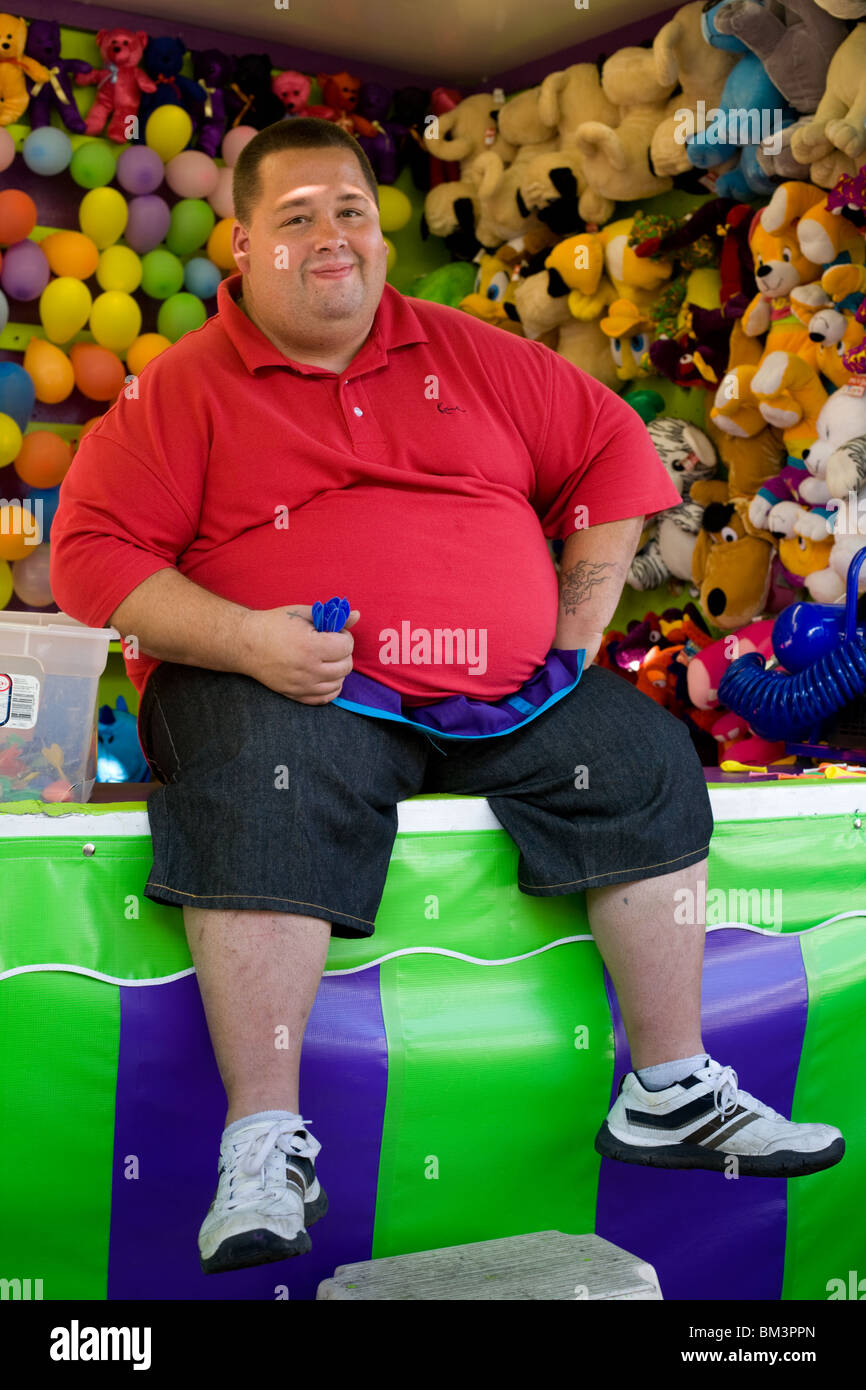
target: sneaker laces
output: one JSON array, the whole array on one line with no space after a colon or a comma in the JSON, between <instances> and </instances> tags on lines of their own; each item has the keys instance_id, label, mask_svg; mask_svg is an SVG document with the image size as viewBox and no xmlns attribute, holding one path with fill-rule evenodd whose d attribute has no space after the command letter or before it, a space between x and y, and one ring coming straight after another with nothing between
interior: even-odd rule
<instances>
[{"instance_id":1,"label":"sneaker laces","mask_svg":"<svg viewBox=\"0 0 866 1390\"><path fill-rule=\"evenodd\" d=\"M228 1174L229 1196L223 1206L229 1211L253 1204L262 1209L267 1210L283 1205L286 1190L282 1184L275 1190L267 1191L263 1177L267 1165L280 1151L290 1158L294 1155L314 1160L322 1146L307 1130L308 1123L299 1116L297 1120L278 1119L265 1132L249 1142L246 1152L242 1154L243 1140L233 1146L234 1156L233 1170Z\"/></svg>"},{"instance_id":2,"label":"sneaker laces","mask_svg":"<svg viewBox=\"0 0 866 1390\"><path fill-rule=\"evenodd\" d=\"M748 1093L739 1089L736 1070L729 1066L724 1067L710 1058L706 1070L714 1084L713 1103L724 1121L728 1113L733 1113L739 1103L765 1118L785 1121L785 1117Z\"/></svg>"}]
</instances>

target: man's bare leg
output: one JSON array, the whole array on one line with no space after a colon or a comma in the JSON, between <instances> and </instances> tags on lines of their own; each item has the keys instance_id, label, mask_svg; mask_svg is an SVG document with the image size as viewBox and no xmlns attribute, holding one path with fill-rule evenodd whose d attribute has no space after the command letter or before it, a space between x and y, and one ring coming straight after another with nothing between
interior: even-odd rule
<instances>
[{"instance_id":1,"label":"man's bare leg","mask_svg":"<svg viewBox=\"0 0 866 1390\"><path fill-rule=\"evenodd\" d=\"M217 1063L228 1099L226 1126L247 1115L268 1110L284 1110L299 1113L299 1065L304 1032L325 965L332 924L316 917L251 910L222 911L183 907L184 921Z\"/></svg>"},{"instance_id":2,"label":"man's bare leg","mask_svg":"<svg viewBox=\"0 0 866 1390\"><path fill-rule=\"evenodd\" d=\"M706 914L700 908L699 882L706 879L707 860L697 865L663 876L586 891L587 909L592 932L615 987L629 1043L633 1068L644 1068L706 1052L701 1039L701 988ZM691 897L675 896L677 890L687 889ZM686 923L675 920L675 914L692 919ZM692 904L694 911L684 912L683 904Z\"/></svg>"}]
</instances>

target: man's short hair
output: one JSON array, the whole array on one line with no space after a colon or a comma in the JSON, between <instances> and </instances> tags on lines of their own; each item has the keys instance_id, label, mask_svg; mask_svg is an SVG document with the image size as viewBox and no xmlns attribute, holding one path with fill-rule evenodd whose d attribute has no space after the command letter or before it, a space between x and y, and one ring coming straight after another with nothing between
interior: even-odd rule
<instances>
[{"instance_id":1,"label":"man's short hair","mask_svg":"<svg viewBox=\"0 0 866 1390\"><path fill-rule=\"evenodd\" d=\"M329 147L345 148L355 156L374 201L378 204L378 183L369 159L356 139L333 122L314 117L295 117L279 121L258 132L243 148L234 167L232 185L235 218L245 227L249 227L251 218L262 193L259 166L267 155L287 149L315 149Z\"/></svg>"}]
</instances>

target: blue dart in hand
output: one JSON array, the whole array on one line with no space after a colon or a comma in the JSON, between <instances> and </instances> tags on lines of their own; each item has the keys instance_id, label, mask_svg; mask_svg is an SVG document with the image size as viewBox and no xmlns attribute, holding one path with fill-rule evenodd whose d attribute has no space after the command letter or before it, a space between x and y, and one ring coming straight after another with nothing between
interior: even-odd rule
<instances>
[{"instance_id":1,"label":"blue dart in hand","mask_svg":"<svg viewBox=\"0 0 866 1390\"><path fill-rule=\"evenodd\" d=\"M345 598L333 597L324 605L320 602L316 602L312 607L313 624L317 631L337 632L342 630L351 612L349 602Z\"/></svg>"}]
</instances>

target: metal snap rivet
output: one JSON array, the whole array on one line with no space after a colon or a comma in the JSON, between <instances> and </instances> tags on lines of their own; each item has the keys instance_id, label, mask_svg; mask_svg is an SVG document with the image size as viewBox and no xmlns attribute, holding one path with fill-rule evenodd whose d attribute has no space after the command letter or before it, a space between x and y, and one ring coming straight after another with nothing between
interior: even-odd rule
<instances>
[{"instance_id":1,"label":"metal snap rivet","mask_svg":"<svg viewBox=\"0 0 866 1390\"><path fill-rule=\"evenodd\" d=\"M82 853L86 856L92 856L95 852L95 844L88 842L82 848Z\"/></svg>"}]
</instances>

